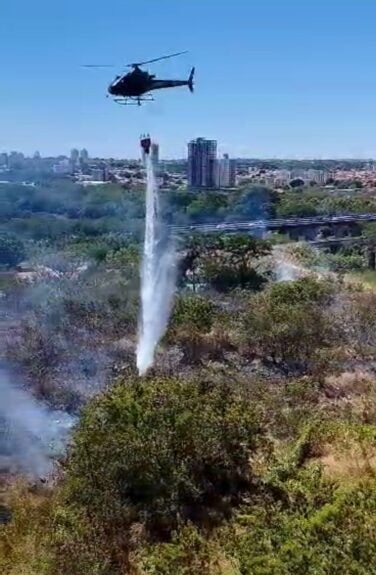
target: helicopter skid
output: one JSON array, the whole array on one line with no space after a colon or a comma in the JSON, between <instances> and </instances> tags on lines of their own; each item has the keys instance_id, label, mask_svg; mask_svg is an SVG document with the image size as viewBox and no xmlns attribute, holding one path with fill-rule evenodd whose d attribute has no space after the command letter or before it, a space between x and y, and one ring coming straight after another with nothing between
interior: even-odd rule
<instances>
[{"instance_id":1,"label":"helicopter skid","mask_svg":"<svg viewBox=\"0 0 376 575\"><path fill-rule=\"evenodd\" d=\"M115 97L114 102L120 105L128 106L130 105L141 106L142 101L143 102L147 102L154 101L154 99L151 95L150 97L143 97L137 98L139 97L132 97L116 98Z\"/></svg>"}]
</instances>

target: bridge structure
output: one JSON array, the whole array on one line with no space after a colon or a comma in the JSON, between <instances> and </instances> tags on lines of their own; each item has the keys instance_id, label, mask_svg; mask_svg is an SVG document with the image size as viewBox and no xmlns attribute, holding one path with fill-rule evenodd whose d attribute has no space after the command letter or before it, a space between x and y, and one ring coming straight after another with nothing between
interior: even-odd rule
<instances>
[{"instance_id":1,"label":"bridge structure","mask_svg":"<svg viewBox=\"0 0 376 575\"><path fill-rule=\"evenodd\" d=\"M280 231L285 231L296 228L318 228L322 226L339 226L364 223L376 221L376 213L367 213L365 214L333 215L324 216L306 217L288 218L248 220L244 221L213 223L186 225L176 225L170 226L170 231L175 235L198 233L235 233L239 232L258 233L269 230Z\"/></svg>"}]
</instances>

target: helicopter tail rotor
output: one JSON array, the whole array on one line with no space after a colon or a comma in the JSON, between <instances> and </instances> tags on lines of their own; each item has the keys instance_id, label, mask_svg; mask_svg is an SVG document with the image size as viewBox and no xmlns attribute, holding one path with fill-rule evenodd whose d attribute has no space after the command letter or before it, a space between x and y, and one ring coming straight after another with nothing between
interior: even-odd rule
<instances>
[{"instance_id":1,"label":"helicopter tail rotor","mask_svg":"<svg viewBox=\"0 0 376 575\"><path fill-rule=\"evenodd\" d=\"M190 74L188 81L188 85L189 89L191 92L192 94L194 91L194 83L195 67L193 67Z\"/></svg>"}]
</instances>

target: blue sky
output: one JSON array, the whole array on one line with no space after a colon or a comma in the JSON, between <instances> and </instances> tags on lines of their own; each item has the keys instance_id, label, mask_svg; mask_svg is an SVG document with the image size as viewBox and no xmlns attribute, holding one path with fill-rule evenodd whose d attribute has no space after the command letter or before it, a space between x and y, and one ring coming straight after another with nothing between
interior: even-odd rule
<instances>
[{"instance_id":1,"label":"blue sky","mask_svg":"<svg viewBox=\"0 0 376 575\"><path fill-rule=\"evenodd\" d=\"M1 84L0 95L0 149L19 149L29 153L38 149L43 154L67 153L72 146L87 147L92 154L121 157L138 156L137 141L140 133L148 131L158 140L164 157L184 156L187 141L200 135L217 139L221 150L237 156L270 157L376 157L376 2L369 0L145 0L1 0L0 23ZM186 78L192 64L197 66L196 92L193 96L184 88L157 93L157 101L139 108L117 106L104 96L113 71L82 69L81 64L91 62L121 64L188 49L188 55L153 66L152 70L162 77Z\"/></svg>"}]
</instances>

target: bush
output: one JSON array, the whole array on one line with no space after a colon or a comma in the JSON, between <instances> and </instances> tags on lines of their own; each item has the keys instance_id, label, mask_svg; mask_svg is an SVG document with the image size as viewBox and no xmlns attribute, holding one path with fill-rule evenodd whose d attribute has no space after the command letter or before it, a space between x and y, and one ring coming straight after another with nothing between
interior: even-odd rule
<instances>
[{"instance_id":1,"label":"bush","mask_svg":"<svg viewBox=\"0 0 376 575\"><path fill-rule=\"evenodd\" d=\"M297 281L275 284L267 291L251 299L249 309L244 316L245 338L251 352L262 358L265 363L269 361L281 369L287 374L301 374L310 373L322 364L322 352L335 347L339 337L335 330L335 320L329 316L330 288L327 283L309 278L305 278Z\"/></svg>"},{"instance_id":2,"label":"bush","mask_svg":"<svg viewBox=\"0 0 376 575\"><path fill-rule=\"evenodd\" d=\"M206 334L211 328L214 322L216 309L214 304L207 298L203 296L184 296L177 299L175 306L171 323L171 330L173 331L177 328L183 328L186 332L199 331Z\"/></svg>"},{"instance_id":3,"label":"bush","mask_svg":"<svg viewBox=\"0 0 376 575\"><path fill-rule=\"evenodd\" d=\"M307 473L292 486L296 491L298 504L287 509L273 503L264 507L249 508L242 511L242 517L237 520L232 536L228 530L224 539L225 551L236 558L240 573L247 575L345 575L368 575L373 572L374 556L376 549L376 492L374 482L345 489L336 489L332 486L330 491L320 498L320 492L323 486L317 471L315 481L313 472L310 487ZM315 495L316 499L313 505L308 500Z\"/></svg>"},{"instance_id":4,"label":"bush","mask_svg":"<svg viewBox=\"0 0 376 575\"><path fill-rule=\"evenodd\" d=\"M25 255L24 244L15 236L11 234L3 233L0 236L0 266L13 267L20 263L24 259Z\"/></svg>"},{"instance_id":5,"label":"bush","mask_svg":"<svg viewBox=\"0 0 376 575\"><path fill-rule=\"evenodd\" d=\"M66 465L67 475L63 492L64 514L83 514L86 522L102 541L108 557L121 556L129 545L130 534L137 524L142 524L148 533L163 540L180 526L188 522L208 526L216 523L228 514L251 484L252 472L249 462L250 453L255 449L258 433L254 414L243 396L242 390L232 384L167 379L141 380L135 379L131 381L120 381L110 392L94 401L86 410L74 438ZM73 556L82 545L78 524L83 518L64 523L67 539L60 541L59 553L68 549ZM124 572L114 566L111 574ZM70 567L70 575L79 572ZM61 534L61 524L56 530Z\"/></svg>"}]
</instances>

